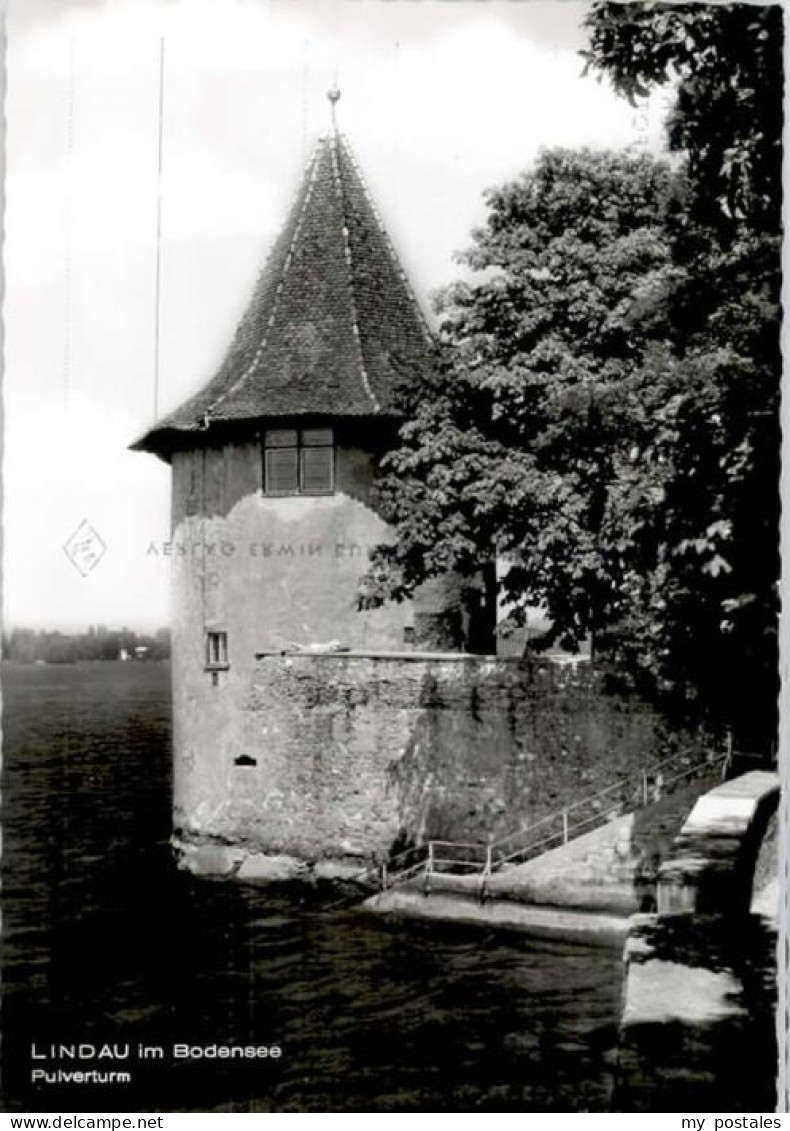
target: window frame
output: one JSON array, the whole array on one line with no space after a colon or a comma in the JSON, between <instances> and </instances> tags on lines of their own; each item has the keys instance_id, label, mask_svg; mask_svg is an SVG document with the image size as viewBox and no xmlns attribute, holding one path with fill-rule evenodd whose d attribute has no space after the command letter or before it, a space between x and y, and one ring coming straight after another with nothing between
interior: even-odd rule
<instances>
[{"instance_id":1,"label":"window frame","mask_svg":"<svg viewBox=\"0 0 790 1131\"><path fill-rule=\"evenodd\" d=\"M205 637L205 670L214 672L228 670L230 666L228 644L228 630L206 630ZM211 647L216 641L217 648Z\"/></svg>"},{"instance_id":2,"label":"window frame","mask_svg":"<svg viewBox=\"0 0 790 1131\"><path fill-rule=\"evenodd\" d=\"M330 496L336 494L336 443L334 429L330 427L294 427L290 428L270 428L263 431L261 437L262 469L262 496L269 498L305 496L310 497ZM269 452L293 452L296 458L295 471L295 485L293 489L273 490L268 485L272 477L269 468ZM329 465L328 486L324 489L305 489L305 453L310 451L329 451L330 455ZM294 441L289 443L271 442L269 438L278 435L282 436L293 433ZM304 439L311 434L316 435L328 435L329 439L321 443Z\"/></svg>"}]
</instances>

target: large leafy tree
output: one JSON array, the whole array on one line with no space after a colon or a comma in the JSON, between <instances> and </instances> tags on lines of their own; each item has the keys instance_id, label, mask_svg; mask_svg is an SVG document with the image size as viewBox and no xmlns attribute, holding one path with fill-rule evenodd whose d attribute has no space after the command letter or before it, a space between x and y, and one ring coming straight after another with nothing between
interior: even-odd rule
<instances>
[{"instance_id":1,"label":"large leafy tree","mask_svg":"<svg viewBox=\"0 0 790 1131\"><path fill-rule=\"evenodd\" d=\"M778 231L781 209L782 122L783 116L783 14L781 4L710 4L596 3L586 21L591 43L584 53L588 69L608 77L621 94L634 104L657 87L666 86L675 98L666 123L668 146L686 158L692 195L691 218L728 234L745 222L756 231Z\"/></svg>"},{"instance_id":2,"label":"large leafy tree","mask_svg":"<svg viewBox=\"0 0 790 1131\"><path fill-rule=\"evenodd\" d=\"M398 531L398 544L380 556L369 582L378 594L404 596L425 578L449 568L469 575L496 552L512 564L502 583L515 609L544 603L554 624L547 638L576 648L587 635L647 692L692 718L735 730L740 745L766 745L775 731L777 680L778 473L781 16L775 7L596 4L589 18L588 67L612 79L620 93L636 101L657 84L670 84L676 101L668 122L669 146L683 156L675 175L646 157L549 152L518 182L488 193L489 219L463 258L472 278L449 289L442 302L446 363L417 396L381 488L383 502Z\"/></svg>"},{"instance_id":3,"label":"large leafy tree","mask_svg":"<svg viewBox=\"0 0 790 1131\"><path fill-rule=\"evenodd\" d=\"M742 743L768 744L775 733L778 686L777 633L780 340L783 17L780 5L680 5L599 3L588 17L587 67L611 80L619 92L634 103L658 86L667 86L675 98L667 122L668 146L682 156L688 184L688 204L671 225L672 259L678 269L668 305L671 351L644 371L644 404L656 423L640 463L663 483L642 528L654 543L657 569L648 577L655 615L644 619L659 639L670 677L693 693L709 717L733 724ZM633 652L626 635L621 645Z\"/></svg>"},{"instance_id":4,"label":"large leafy tree","mask_svg":"<svg viewBox=\"0 0 790 1131\"><path fill-rule=\"evenodd\" d=\"M658 296L665 293L673 275L665 226L674 195L669 168L645 155L558 150L543 153L532 170L513 183L487 193L489 218L461 259L472 277L449 288L441 297L446 362L415 394L400 445L387 459L387 474L379 484L380 503L399 531L398 544L380 553L378 578L386 595L404 597L427 577L451 570L471 577L495 556L509 564L501 582L516 624L530 605L546 605L554 622L546 640L573 648L611 619L612 571L618 569L614 547L602 543L602 520L618 459L633 448L629 409L634 372L642 365L648 344L665 330Z\"/></svg>"}]
</instances>

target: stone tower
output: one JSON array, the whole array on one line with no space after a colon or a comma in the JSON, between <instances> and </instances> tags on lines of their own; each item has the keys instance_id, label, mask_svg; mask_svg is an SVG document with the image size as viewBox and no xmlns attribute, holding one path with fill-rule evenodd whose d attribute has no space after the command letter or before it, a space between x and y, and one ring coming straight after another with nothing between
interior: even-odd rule
<instances>
[{"instance_id":1,"label":"stone tower","mask_svg":"<svg viewBox=\"0 0 790 1131\"><path fill-rule=\"evenodd\" d=\"M449 583L426 587L418 601L367 611L357 609L358 584L367 567L368 551L391 535L370 502L377 463L397 434L401 390L418 382L432 363L431 335L362 180L346 141L334 130L316 148L287 221L272 250L229 349L215 377L189 401L151 428L133 447L162 457L172 466L173 676L176 827L186 842L201 844L265 841L250 807L248 767L261 764L261 735L248 729L249 706L257 655L307 649L312 651L399 652L421 646L462 649L461 616ZM270 805L277 788L263 776L257 787Z\"/></svg>"}]
</instances>

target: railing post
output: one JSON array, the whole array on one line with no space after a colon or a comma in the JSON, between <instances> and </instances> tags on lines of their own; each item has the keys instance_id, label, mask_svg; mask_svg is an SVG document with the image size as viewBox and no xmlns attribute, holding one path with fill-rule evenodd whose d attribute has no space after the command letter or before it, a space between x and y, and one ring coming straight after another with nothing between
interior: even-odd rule
<instances>
[{"instance_id":1,"label":"railing post","mask_svg":"<svg viewBox=\"0 0 790 1131\"><path fill-rule=\"evenodd\" d=\"M434 846L432 841L428 841L428 853L426 861L424 875L425 875L424 892L427 895L430 891L430 883L434 868Z\"/></svg>"},{"instance_id":2,"label":"railing post","mask_svg":"<svg viewBox=\"0 0 790 1131\"><path fill-rule=\"evenodd\" d=\"M648 804L649 796L649 789L647 772L643 770L642 773L642 803L644 807Z\"/></svg>"},{"instance_id":3,"label":"railing post","mask_svg":"<svg viewBox=\"0 0 790 1131\"><path fill-rule=\"evenodd\" d=\"M386 891L388 884L388 876L387 865L385 861L381 866L381 874L380 879L381 887L382 891Z\"/></svg>"},{"instance_id":4,"label":"railing post","mask_svg":"<svg viewBox=\"0 0 790 1131\"><path fill-rule=\"evenodd\" d=\"M563 809L562 814L563 836L563 843L566 844L568 843L568 814L567 809Z\"/></svg>"}]
</instances>

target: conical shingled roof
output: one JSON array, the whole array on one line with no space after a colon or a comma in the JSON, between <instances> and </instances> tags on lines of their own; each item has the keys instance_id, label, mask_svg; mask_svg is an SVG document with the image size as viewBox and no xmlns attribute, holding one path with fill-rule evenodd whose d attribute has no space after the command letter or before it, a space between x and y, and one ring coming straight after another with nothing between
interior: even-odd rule
<instances>
[{"instance_id":1,"label":"conical shingled roof","mask_svg":"<svg viewBox=\"0 0 790 1131\"><path fill-rule=\"evenodd\" d=\"M209 384L135 443L134 449L159 452L183 444L187 434L216 424L281 416L397 416L398 390L423 375L431 363L432 342L430 332L369 197L345 139L335 134L318 144L284 228L272 250L225 359Z\"/></svg>"}]
</instances>

